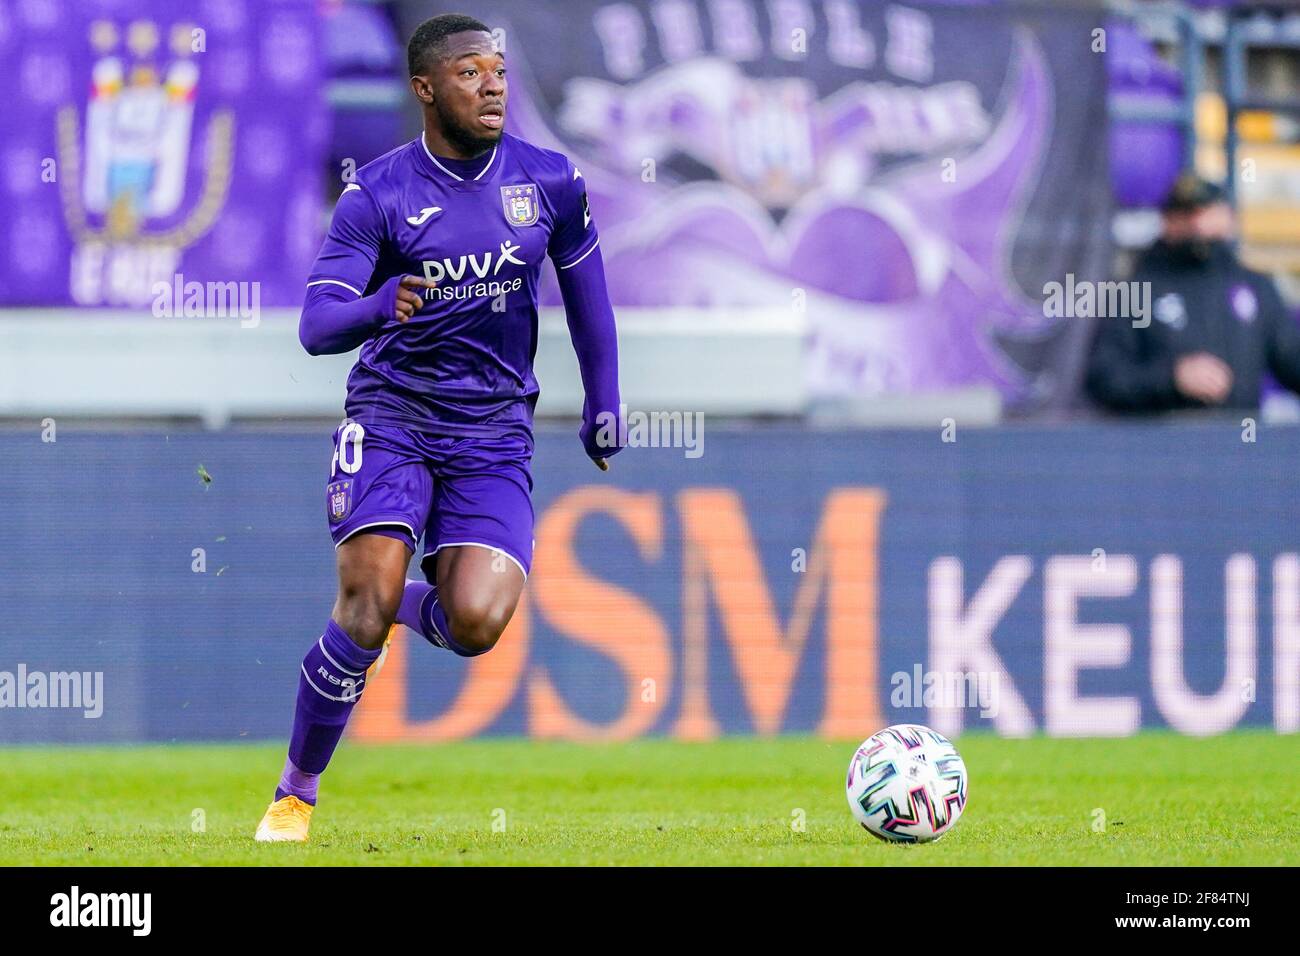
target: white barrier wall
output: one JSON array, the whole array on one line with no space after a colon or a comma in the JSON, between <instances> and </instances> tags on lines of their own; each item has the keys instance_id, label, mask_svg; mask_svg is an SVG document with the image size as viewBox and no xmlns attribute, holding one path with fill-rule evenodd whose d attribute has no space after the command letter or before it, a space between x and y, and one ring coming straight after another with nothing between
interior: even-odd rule
<instances>
[{"instance_id":1,"label":"white barrier wall","mask_svg":"<svg viewBox=\"0 0 1300 956\"><path fill-rule=\"evenodd\" d=\"M295 310L265 310L256 322L233 319L159 319L131 312L40 310L0 311L0 417L91 416L197 416L215 428L236 417L340 416L352 355L310 357L299 346ZM632 409L697 411L719 415L792 415L805 410L801 318L788 312L731 314L714 310L664 312L619 310L621 379L624 399ZM539 415L578 416L583 393L562 310L543 310L535 372L542 385Z\"/></svg>"}]
</instances>

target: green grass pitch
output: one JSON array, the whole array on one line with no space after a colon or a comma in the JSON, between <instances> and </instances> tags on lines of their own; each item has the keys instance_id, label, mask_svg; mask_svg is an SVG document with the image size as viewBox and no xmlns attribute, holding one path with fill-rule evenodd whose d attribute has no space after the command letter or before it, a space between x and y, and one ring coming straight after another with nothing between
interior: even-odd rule
<instances>
[{"instance_id":1,"label":"green grass pitch","mask_svg":"<svg viewBox=\"0 0 1300 956\"><path fill-rule=\"evenodd\" d=\"M251 838L284 759L282 745L106 747L7 747L0 750L0 864L77 865L511 865L591 864L596 865L1279 865L1300 863L1300 769L1296 738L1244 732L1203 740L1152 732L1124 740L1004 739L970 734L957 741L970 771L970 802L957 828L936 844L892 846L874 840L851 819L843 792L843 776L856 744L808 738L728 739L707 744L648 739L625 744L584 745L518 740L485 740L434 746L343 746L325 778L309 845L257 845Z\"/></svg>"}]
</instances>

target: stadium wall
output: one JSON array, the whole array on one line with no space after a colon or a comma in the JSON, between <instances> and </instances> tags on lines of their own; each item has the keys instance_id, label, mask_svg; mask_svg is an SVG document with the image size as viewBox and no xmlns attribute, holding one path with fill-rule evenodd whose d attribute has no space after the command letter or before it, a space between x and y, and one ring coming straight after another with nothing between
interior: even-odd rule
<instances>
[{"instance_id":1,"label":"stadium wall","mask_svg":"<svg viewBox=\"0 0 1300 956\"><path fill-rule=\"evenodd\" d=\"M125 310L0 309L0 418L118 417L196 418L215 428L234 420L280 419L286 416L338 418L346 381L357 354L308 356L298 340L298 309L268 309L245 321L234 318L158 318ZM632 408L689 409L711 414L795 415L807 406L801 343L806 327L790 310L626 309L619 316L621 394ZM581 380L562 309L541 309L534 371L543 388L536 411L541 416L578 416L584 403Z\"/></svg>"},{"instance_id":2,"label":"stadium wall","mask_svg":"<svg viewBox=\"0 0 1300 956\"><path fill-rule=\"evenodd\" d=\"M1294 733L1300 726L1300 518L1295 475L1300 428L1244 432L1240 421L1190 425L850 431L706 424L700 456L683 448L630 448L606 477L591 468L570 428L542 428L536 450L536 556L526 601L495 652L468 663L401 634L351 726L354 739L433 741L480 734L525 734L583 739L800 732L858 738L891 721L922 720L949 732L982 725L1004 735L1125 735L1147 726L1200 735L1248 725ZM324 482L332 450L328 431L100 432L33 428L0 433L6 507L0 532L0 738L3 742L229 740L285 737L301 653L321 628L333 598L333 555L326 532Z\"/></svg>"}]
</instances>

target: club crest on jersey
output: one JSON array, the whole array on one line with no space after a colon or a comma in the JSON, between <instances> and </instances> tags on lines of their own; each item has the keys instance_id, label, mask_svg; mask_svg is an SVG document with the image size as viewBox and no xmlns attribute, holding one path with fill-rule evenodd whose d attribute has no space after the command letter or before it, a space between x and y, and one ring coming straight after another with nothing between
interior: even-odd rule
<instances>
[{"instance_id":1,"label":"club crest on jersey","mask_svg":"<svg viewBox=\"0 0 1300 956\"><path fill-rule=\"evenodd\" d=\"M351 511L352 499L352 480L338 481L327 486L327 493L329 516L331 522L336 523L345 519Z\"/></svg>"},{"instance_id":2,"label":"club crest on jersey","mask_svg":"<svg viewBox=\"0 0 1300 956\"><path fill-rule=\"evenodd\" d=\"M503 207L506 219L514 226L529 226L535 224L539 217L539 208L536 195L536 186L532 184L515 184L501 187Z\"/></svg>"}]
</instances>

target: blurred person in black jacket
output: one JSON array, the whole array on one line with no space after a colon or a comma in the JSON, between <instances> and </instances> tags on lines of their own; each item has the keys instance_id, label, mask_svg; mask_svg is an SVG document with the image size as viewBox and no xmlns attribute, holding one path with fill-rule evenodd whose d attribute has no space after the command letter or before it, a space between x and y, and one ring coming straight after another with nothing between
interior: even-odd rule
<instances>
[{"instance_id":1,"label":"blurred person in black jacket","mask_svg":"<svg viewBox=\"0 0 1300 956\"><path fill-rule=\"evenodd\" d=\"M1290 390L1300 392L1300 328L1290 316L1271 278L1241 265L1233 245L1236 229L1235 215L1219 187L1191 174L1180 178L1162 208L1162 236L1139 259L1131 282L1150 283L1150 316L1145 327L1136 327L1130 319L1101 319L1086 378L1087 391L1100 405L1121 412L1154 412L1183 409L1255 410L1260 406L1262 381L1266 370Z\"/></svg>"}]
</instances>

